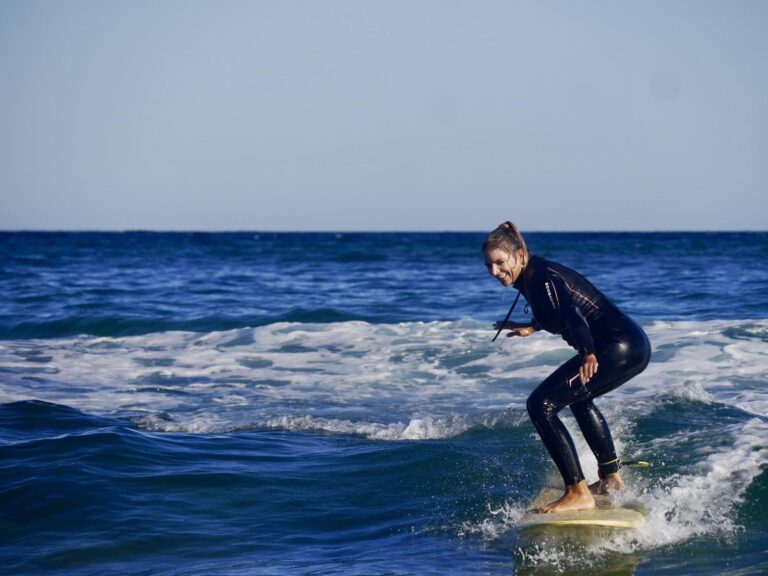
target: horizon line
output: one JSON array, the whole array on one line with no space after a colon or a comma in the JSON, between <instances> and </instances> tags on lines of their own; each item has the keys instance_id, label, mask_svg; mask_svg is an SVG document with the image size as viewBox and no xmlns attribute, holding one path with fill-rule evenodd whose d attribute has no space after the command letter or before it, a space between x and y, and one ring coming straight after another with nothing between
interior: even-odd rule
<instances>
[{"instance_id":1,"label":"horizon line","mask_svg":"<svg viewBox=\"0 0 768 576\"><path fill-rule=\"evenodd\" d=\"M112 229L78 229L32 228L4 229L0 228L0 233L97 233L110 234L144 233L215 234L410 234L476 234L489 233L484 230L456 230L446 229L442 230L394 229L371 230L339 229L306 229L300 230L278 229L273 230L267 229L160 229L138 228ZM625 234L700 233L767 233L768 229L632 229L578 230L556 229L526 229L524 233L583 234Z\"/></svg>"}]
</instances>

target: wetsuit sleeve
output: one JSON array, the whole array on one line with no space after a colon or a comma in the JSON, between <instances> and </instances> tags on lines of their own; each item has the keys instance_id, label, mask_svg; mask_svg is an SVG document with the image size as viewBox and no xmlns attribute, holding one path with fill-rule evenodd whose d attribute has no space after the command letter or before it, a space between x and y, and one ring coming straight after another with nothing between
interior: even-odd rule
<instances>
[{"instance_id":1,"label":"wetsuit sleeve","mask_svg":"<svg viewBox=\"0 0 768 576\"><path fill-rule=\"evenodd\" d=\"M548 293L549 299L554 311L566 328L570 336L568 340L577 350L582 359L589 354L595 354L595 348L589 324L581 311L574 301L562 278L553 274L548 274L546 282L551 288L551 294Z\"/></svg>"}]
</instances>

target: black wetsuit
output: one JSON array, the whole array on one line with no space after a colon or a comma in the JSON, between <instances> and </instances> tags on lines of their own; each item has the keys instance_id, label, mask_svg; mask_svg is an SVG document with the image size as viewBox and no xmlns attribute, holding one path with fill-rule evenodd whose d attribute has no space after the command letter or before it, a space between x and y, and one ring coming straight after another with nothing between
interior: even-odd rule
<instances>
[{"instance_id":1,"label":"black wetsuit","mask_svg":"<svg viewBox=\"0 0 768 576\"><path fill-rule=\"evenodd\" d=\"M568 486L585 479L572 440L557 414L564 406L569 406L603 473L607 474L618 470L618 462L613 441L605 419L591 400L616 388L644 370L650 359L650 346L647 336L640 326L622 312L584 277L569 268L537 256L531 256L527 266L514 285L528 301L534 318L533 327L561 335L578 353L554 372L533 391L527 401L528 414ZM580 382L579 369L587 354L596 354L599 370L585 386Z\"/></svg>"}]
</instances>

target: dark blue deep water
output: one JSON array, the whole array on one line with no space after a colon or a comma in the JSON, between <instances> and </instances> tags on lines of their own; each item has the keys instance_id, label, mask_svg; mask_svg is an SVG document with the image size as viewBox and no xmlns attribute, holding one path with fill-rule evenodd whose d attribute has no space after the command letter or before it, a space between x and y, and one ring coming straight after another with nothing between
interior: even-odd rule
<instances>
[{"instance_id":1,"label":"dark blue deep water","mask_svg":"<svg viewBox=\"0 0 768 576\"><path fill-rule=\"evenodd\" d=\"M645 507L646 523L641 529L587 538L577 533L525 534L516 525L537 490L559 479L525 414L525 399L534 386L573 353L558 337L544 333L492 343L491 323L503 316L515 296L484 272L480 233L392 234L137 233L0 233L0 564L3 574L109 575L300 574L760 574L768 571L768 233L533 233L526 235L531 251L579 270L646 329L653 344L653 361L645 372L599 401L624 459L650 459L651 469L627 472L626 498ZM565 414L589 480L596 476L595 462L573 422ZM520 305L514 319L526 318Z\"/></svg>"}]
</instances>

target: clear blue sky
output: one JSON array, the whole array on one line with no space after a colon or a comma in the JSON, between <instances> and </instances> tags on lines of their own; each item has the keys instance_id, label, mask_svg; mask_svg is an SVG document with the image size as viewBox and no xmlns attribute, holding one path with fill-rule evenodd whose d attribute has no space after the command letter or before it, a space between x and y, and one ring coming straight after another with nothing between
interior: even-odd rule
<instances>
[{"instance_id":1,"label":"clear blue sky","mask_svg":"<svg viewBox=\"0 0 768 576\"><path fill-rule=\"evenodd\" d=\"M377 1L1 0L0 5L0 229L319 230L486 230L509 218L527 230L766 230L768 219L768 1L658 1L642 2L386 0Z\"/></svg>"}]
</instances>

